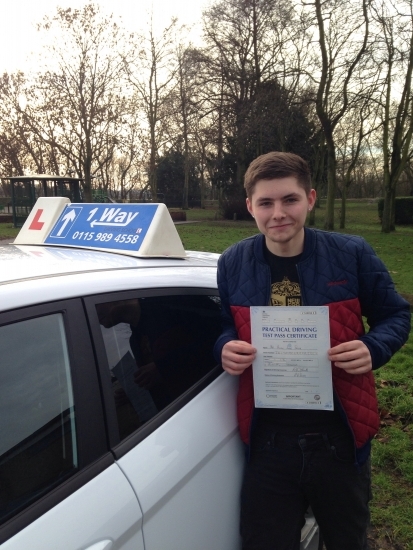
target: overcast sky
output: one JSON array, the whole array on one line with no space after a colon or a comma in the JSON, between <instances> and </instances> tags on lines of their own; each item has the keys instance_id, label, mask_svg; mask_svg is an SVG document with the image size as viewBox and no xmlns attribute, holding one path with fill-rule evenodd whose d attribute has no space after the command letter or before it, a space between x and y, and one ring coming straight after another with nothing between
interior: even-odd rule
<instances>
[{"instance_id":1,"label":"overcast sky","mask_svg":"<svg viewBox=\"0 0 413 550\"><path fill-rule=\"evenodd\" d=\"M86 4L85 0L0 0L0 72L21 70L26 71L33 68L35 56L30 56L31 52L38 52L41 47L41 34L36 31L36 23L40 22L45 15L54 15L57 6L78 8ZM95 3L100 4L105 12L121 16L125 27L130 30L140 30L147 19L147 14L153 9L155 24L162 28L169 22L172 16L177 16L182 24L195 24L200 21L203 8L208 4L208 0L96 0ZM194 32L193 39L199 34L199 30Z\"/></svg>"}]
</instances>

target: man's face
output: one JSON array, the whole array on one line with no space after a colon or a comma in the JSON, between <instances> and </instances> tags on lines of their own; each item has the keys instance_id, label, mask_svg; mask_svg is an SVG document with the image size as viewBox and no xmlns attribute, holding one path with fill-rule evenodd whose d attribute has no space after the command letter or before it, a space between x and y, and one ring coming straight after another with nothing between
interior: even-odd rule
<instances>
[{"instance_id":1,"label":"man's face","mask_svg":"<svg viewBox=\"0 0 413 550\"><path fill-rule=\"evenodd\" d=\"M309 209L313 208L316 196L315 190L312 189L308 196L303 187L299 185L295 177L287 177L282 179L260 180L256 184L251 199L247 199L247 208L254 218L260 231L265 237L268 249L273 253L280 256L294 256L299 254L303 251L304 237L304 226Z\"/></svg>"}]
</instances>

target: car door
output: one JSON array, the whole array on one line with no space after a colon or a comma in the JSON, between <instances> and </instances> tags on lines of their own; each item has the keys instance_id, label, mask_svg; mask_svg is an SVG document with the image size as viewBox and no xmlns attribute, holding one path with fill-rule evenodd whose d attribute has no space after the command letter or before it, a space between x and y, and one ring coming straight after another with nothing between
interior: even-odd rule
<instances>
[{"instance_id":1,"label":"car door","mask_svg":"<svg viewBox=\"0 0 413 550\"><path fill-rule=\"evenodd\" d=\"M0 502L0 541L3 550L41 550L58 548L62 550L143 550L142 515L135 493L108 449L100 390L89 333L81 300L70 300L0 313Z\"/></svg>"},{"instance_id":2,"label":"car door","mask_svg":"<svg viewBox=\"0 0 413 550\"><path fill-rule=\"evenodd\" d=\"M177 288L117 293L88 298L86 304L101 372L102 385L111 432L110 441L117 463L131 484L138 498L143 515L143 533L146 550L174 549L221 550L237 550L240 546L238 531L239 511L239 498L243 461L243 450L238 435L236 416L237 380L223 372L212 357L213 344L220 331L220 305L216 290ZM100 330L93 329L100 323Z\"/></svg>"}]
</instances>

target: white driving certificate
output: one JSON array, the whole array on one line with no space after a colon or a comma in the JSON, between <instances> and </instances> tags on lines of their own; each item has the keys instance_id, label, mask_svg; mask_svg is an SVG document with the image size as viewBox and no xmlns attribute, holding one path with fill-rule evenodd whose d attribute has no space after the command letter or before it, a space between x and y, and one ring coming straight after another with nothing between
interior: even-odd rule
<instances>
[{"instance_id":1,"label":"white driving certificate","mask_svg":"<svg viewBox=\"0 0 413 550\"><path fill-rule=\"evenodd\" d=\"M328 358L327 351L330 347L329 310L327 306L263 307L252 306L250 310L251 314L251 322L252 344L257 350L256 358L253 364L253 371L255 406L261 408L314 409L333 410L333 397L331 364Z\"/></svg>"}]
</instances>

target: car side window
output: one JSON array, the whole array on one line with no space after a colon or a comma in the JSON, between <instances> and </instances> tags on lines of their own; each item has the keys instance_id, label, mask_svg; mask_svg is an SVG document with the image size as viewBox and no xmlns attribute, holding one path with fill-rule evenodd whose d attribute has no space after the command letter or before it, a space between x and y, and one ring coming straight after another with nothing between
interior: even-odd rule
<instances>
[{"instance_id":1,"label":"car side window","mask_svg":"<svg viewBox=\"0 0 413 550\"><path fill-rule=\"evenodd\" d=\"M212 353L213 345L220 332L220 306L218 297L205 295L170 295L168 296L144 297L96 304L96 308L102 332L110 373L120 435L121 440L132 433L180 396L216 366Z\"/></svg>"},{"instance_id":2,"label":"car side window","mask_svg":"<svg viewBox=\"0 0 413 550\"><path fill-rule=\"evenodd\" d=\"M70 367L62 313L57 313L6 325L0 327L0 371L1 375L0 396L0 521L4 522L67 478L77 470L78 463L74 405Z\"/></svg>"}]
</instances>

